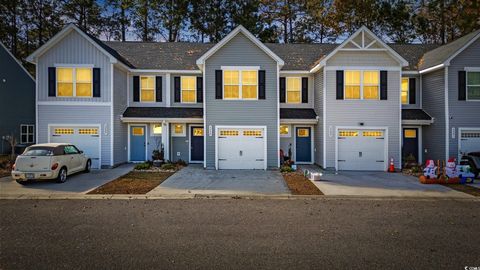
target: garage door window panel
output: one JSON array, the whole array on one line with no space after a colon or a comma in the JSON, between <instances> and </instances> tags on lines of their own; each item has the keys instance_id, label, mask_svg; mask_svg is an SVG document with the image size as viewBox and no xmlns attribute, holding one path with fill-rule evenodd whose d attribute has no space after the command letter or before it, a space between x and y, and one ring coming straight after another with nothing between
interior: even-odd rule
<instances>
[{"instance_id":1,"label":"garage door window panel","mask_svg":"<svg viewBox=\"0 0 480 270\"><path fill-rule=\"evenodd\" d=\"M286 84L287 98L286 102L288 103L292 103L297 104L301 102L301 78L297 77L287 77L286 80Z\"/></svg>"},{"instance_id":2,"label":"garage door window panel","mask_svg":"<svg viewBox=\"0 0 480 270\"><path fill-rule=\"evenodd\" d=\"M196 103L197 98L196 97L196 81L197 77L193 76L181 76L181 102L184 103Z\"/></svg>"},{"instance_id":3,"label":"garage door window panel","mask_svg":"<svg viewBox=\"0 0 480 270\"><path fill-rule=\"evenodd\" d=\"M74 129L72 128L55 128L54 130L54 134L57 135L70 135L74 134Z\"/></svg>"},{"instance_id":4,"label":"garage door window panel","mask_svg":"<svg viewBox=\"0 0 480 270\"><path fill-rule=\"evenodd\" d=\"M155 102L155 77L153 76L143 76L140 78L141 84L140 98L141 102Z\"/></svg>"},{"instance_id":5,"label":"garage door window panel","mask_svg":"<svg viewBox=\"0 0 480 270\"><path fill-rule=\"evenodd\" d=\"M98 128L82 128L78 129L78 134L83 135L98 135Z\"/></svg>"},{"instance_id":6,"label":"garage door window panel","mask_svg":"<svg viewBox=\"0 0 480 270\"><path fill-rule=\"evenodd\" d=\"M473 100L477 101L480 100L480 72L467 72L467 100Z\"/></svg>"}]
</instances>

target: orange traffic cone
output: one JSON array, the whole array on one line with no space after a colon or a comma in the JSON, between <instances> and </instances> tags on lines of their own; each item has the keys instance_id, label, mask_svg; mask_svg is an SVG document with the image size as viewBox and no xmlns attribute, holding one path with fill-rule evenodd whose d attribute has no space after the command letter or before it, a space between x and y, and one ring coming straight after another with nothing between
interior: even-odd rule
<instances>
[{"instance_id":1,"label":"orange traffic cone","mask_svg":"<svg viewBox=\"0 0 480 270\"><path fill-rule=\"evenodd\" d=\"M390 163L389 170L387 171L391 172L395 172L394 161L394 159L392 158L390 159Z\"/></svg>"}]
</instances>

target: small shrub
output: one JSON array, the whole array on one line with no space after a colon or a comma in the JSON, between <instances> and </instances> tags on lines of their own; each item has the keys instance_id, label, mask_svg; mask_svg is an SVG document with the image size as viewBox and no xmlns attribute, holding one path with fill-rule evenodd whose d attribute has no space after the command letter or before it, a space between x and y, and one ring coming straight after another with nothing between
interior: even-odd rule
<instances>
[{"instance_id":1,"label":"small shrub","mask_svg":"<svg viewBox=\"0 0 480 270\"><path fill-rule=\"evenodd\" d=\"M175 163L180 166L187 166L187 164L184 160L180 159L175 162Z\"/></svg>"},{"instance_id":2,"label":"small shrub","mask_svg":"<svg viewBox=\"0 0 480 270\"><path fill-rule=\"evenodd\" d=\"M294 172L294 170L289 166L284 165L282 166L281 166L280 170L282 173L287 172Z\"/></svg>"},{"instance_id":3,"label":"small shrub","mask_svg":"<svg viewBox=\"0 0 480 270\"><path fill-rule=\"evenodd\" d=\"M147 162L139 164L138 163L135 167L135 170L148 170L151 166L151 164Z\"/></svg>"},{"instance_id":4,"label":"small shrub","mask_svg":"<svg viewBox=\"0 0 480 270\"><path fill-rule=\"evenodd\" d=\"M169 163L165 164L164 163L161 167L162 170L175 170L176 168L177 167L173 164Z\"/></svg>"},{"instance_id":5,"label":"small shrub","mask_svg":"<svg viewBox=\"0 0 480 270\"><path fill-rule=\"evenodd\" d=\"M294 161L290 159L288 160L286 160L283 164L283 166L286 166L291 167L294 163Z\"/></svg>"}]
</instances>

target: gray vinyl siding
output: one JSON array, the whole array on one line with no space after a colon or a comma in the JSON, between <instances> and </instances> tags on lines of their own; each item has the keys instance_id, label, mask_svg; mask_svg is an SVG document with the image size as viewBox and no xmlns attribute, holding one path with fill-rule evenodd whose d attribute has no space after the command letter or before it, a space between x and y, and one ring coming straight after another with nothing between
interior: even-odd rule
<instances>
[{"instance_id":1,"label":"gray vinyl siding","mask_svg":"<svg viewBox=\"0 0 480 270\"><path fill-rule=\"evenodd\" d=\"M20 143L20 125L23 124L35 125L35 82L12 56L0 44L0 132L0 136L14 135L18 143ZM0 154L10 153L10 147L5 140L1 140L0 149Z\"/></svg>"},{"instance_id":2,"label":"gray vinyl siding","mask_svg":"<svg viewBox=\"0 0 480 270\"><path fill-rule=\"evenodd\" d=\"M323 90L324 82L323 73L323 69L314 74L314 87L315 91L314 100L314 109L319 119L317 125L314 126L314 145L315 149L314 158L315 164L323 167L323 151L324 153L323 144L324 136L323 129L324 126L323 119L324 110L323 105L323 99L324 95Z\"/></svg>"},{"instance_id":3,"label":"gray vinyl siding","mask_svg":"<svg viewBox=\"0 0 480 270\"><path fill-rule=\"evenodd\" d=\"M114 68L114 79L113 110L114 116L113 120L114 140L114 164L118 164L123 163L128 161L128 125L121 122L121 117L127 106L127 73L117 68Z\"/></svg>"},{"instance_id":4,"label":"gray vinyl siding","mask_svg":"<svg viewBox=\"0 0 480 270\"><path fill-rule=\"evenodd\" d=\"M339 51L332 57L327 61L327 66L370 66L375 67L394 66L398 66L398 63L390 56L386 52L380 51L373 52L363 51Z\"/></svg>"},{"instance_id":5,"label":"gray vinyl siding","mask_svg":"<svg viewBox=\"0 0 480 270\"><path fill-rule=\"evenodd\" d=\"M401 164L400 155L400 118L401 114L400 107L400 71L388 71L388 100L336 100L336 70L326 70L326 106L325 111L327 112L326 121L327 137L325 138L326 142L326 168L335 168L335 155L336 147L335 128L339 126L350 126L362 129L359 123L363 121L365 127L388 127L388 158L393 157L395 161L395 166L399 169Z\"/></svg>"},{"instance_id":6,"label":"gray vinyl siding","mask_svg":"<svg viewBox=\"0 0 480 270\"><path fill-rule=\"evenodd\" d=\"M171 161L175 162L181 159L182 160L187 162L188 164L190 152L189 149L189 140L190 128L189 124L186 124L186 135L181 137L171 136L170 137L170 149ZM171 133L174 128L174 124L170 124L170 129Z\"/></svg>"},{"instance_id":7,"label":"gray vinyl siding","mask_svg":"<svg viewBox=\"0 0 480 270\"><path fill-rule=\"evenodd\" d=\"M129 106L132 107L165 107L166 105L166 77L164 73L152 73L148 72L150 73L129 73L128 80L128 94ZM162 78L162 102L134 102L133 99L134 94L133 93L133 77L136 76L161 76ZM141 94L140 92L139 99Z\"/></svg>"},{"instance_id":8,"label":"gray vinyl siding","mask_svg":"<svg viewBox=\"0 0 480 270\"><path fill-rule=\"evenodd\" d=\"M278 92L277 83L278 79L277 68L277 63L263 51L241 33L239 33L207 60L205 65L206 71L205 77L206 85L205 93L206 109L206 131L212 125L212 136L206 136L206 166L209 168L215 168L215 126L221 125L258 126L267 126L267 167L278 167ZM221 69L221 65L228 66L260 66L261 69L266 71L266 100L261 100L250 101L244 100L219 100L215 99L215 70Z\"/></svg>"},{"instance_id":9,"label":"gray vinyl siding","mask_svg":"<svg viewBox=\"0 0 480 270\"><path fill-rule=\"evenodd\" d=\"M458 71L462 70L466 67L473 67L480 68L480 39L478 39L452 60L448 68L449 78L449 95L448 99L450 119L449 122L449 157L458 157L459 152L458 145L458 136L460 136L458 128L473 127L480 128L480 101L458 101ZM450 131L454 128L456 130L454 139L452 136L452 132Z\"/></svg>"},{"instance_id":10,"label":"gray vinyl siding","mask_svg":"<svg viewBox=\"0 0 480 270\"><path fill-rule=\"evenodd\" d=\"M55 125L55 124L62 125L74 125L91 124L100 125L101 141L101 165L109 168L111 159L110 152L111 134L110 136L111 129L110 125L111 119L110 114L111 116L110 106L80 106L70 105L66 106L62 105L38 105L38 143L47 143L49 139L48 136L48 124Z\"/></svg>"},{"instance_id":11,"label":"gray vinyl siding","mask_svg":"<svg viewBox=\"0 0 480 270\"><path fill-rule=\"evenodd\" d=\"M417 109L421 108L421 95L420 76L418 75L403 74L402 77L403 78L415 78L416 89L415 102L416 100L415 104L402 104L402 108L407 109Z\"/></svg>"},{"instance_id":12,"label":"gray vinyl siding","mask_svg":"<svg viewBox=\"0 0 480 270\"><path fill-rule=\"evenodd\" d=\"M90 42L76 32L72 31L51 48L38 58L38 100L41 101L70 101L93 102L111 102L110 93L111 85L111 64L109 58L101 51ZM97 68L100 68L101 72L100 78L101 84L101 97L89 98L82 98L48 97L48 67L52 67L63 64L68 65L84 64L87 65L92 65Z\"/></svg>"},{"instance_id":13,"label":"gray vinyl siding","mask_svg":"<svg viewBox=\"0 0 480 270\"><path fill-rule=\"evenodd\" d=\"M423 156L424 160L432 159L435 160L445 160L445 116L444 73L444 69L438 70L422 75L422 106L425 111L434 118L434 123L428 126L424 126L422 130L423 144Z\"/></svg>"},{"instance_id":14,"label":"gray vinyl siding","mask_svg":"<svg viewBox=\"0 0 480 270\"><path fill-rule=\"evenodd\" d=\"M203 103L187 103L175 102L174 99L174 79L175 77L188 76L200 77L204 75L200 74L194 74L196 75L188 74L171 74L171 76L170 81L171 79L170 87L170 91L171 107L188 107L203 108Z\"/></svg>"},{"instance_id":15,"label":"gray vinyl siding","mask_svg":"<svg viewBox=\"0 0 480 270\"><path fill-rule=\"evenodd\" d=\"M290 103L280 103L280 108L313 108L314 100L314 85L313 78L314 77L309 74L281 74L280 77L299 77L300 79L303 77L308 77L308 103L298 103L294 104Z\"/></svg>"}]
</instances>

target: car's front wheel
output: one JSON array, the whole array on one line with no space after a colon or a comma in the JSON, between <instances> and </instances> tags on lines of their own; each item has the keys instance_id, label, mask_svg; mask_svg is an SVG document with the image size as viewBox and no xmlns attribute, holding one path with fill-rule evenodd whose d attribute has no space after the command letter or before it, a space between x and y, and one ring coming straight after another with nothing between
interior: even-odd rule
<instances>
[{"instance_id":1,"label":"car's front wheel","mask_svg":"<svg viewBox=\"0 0 480 270\"><path fill-rule=\"evenodd\" d=\"M91 171L91 160L87 160L84 172L87 173Z\"/></svg>"},{"instance_id":2,"label":"car's front wheel","mask_svg":"<svg viewBox=\"0 0 480 270\"><path fill-rule=\"evenodd\" d=\"M58 183L62 183L66 182L67 178L67 171L65 167L62 167L59 172L58 174L57 181Z\"/></svg>"}]
</instances>

